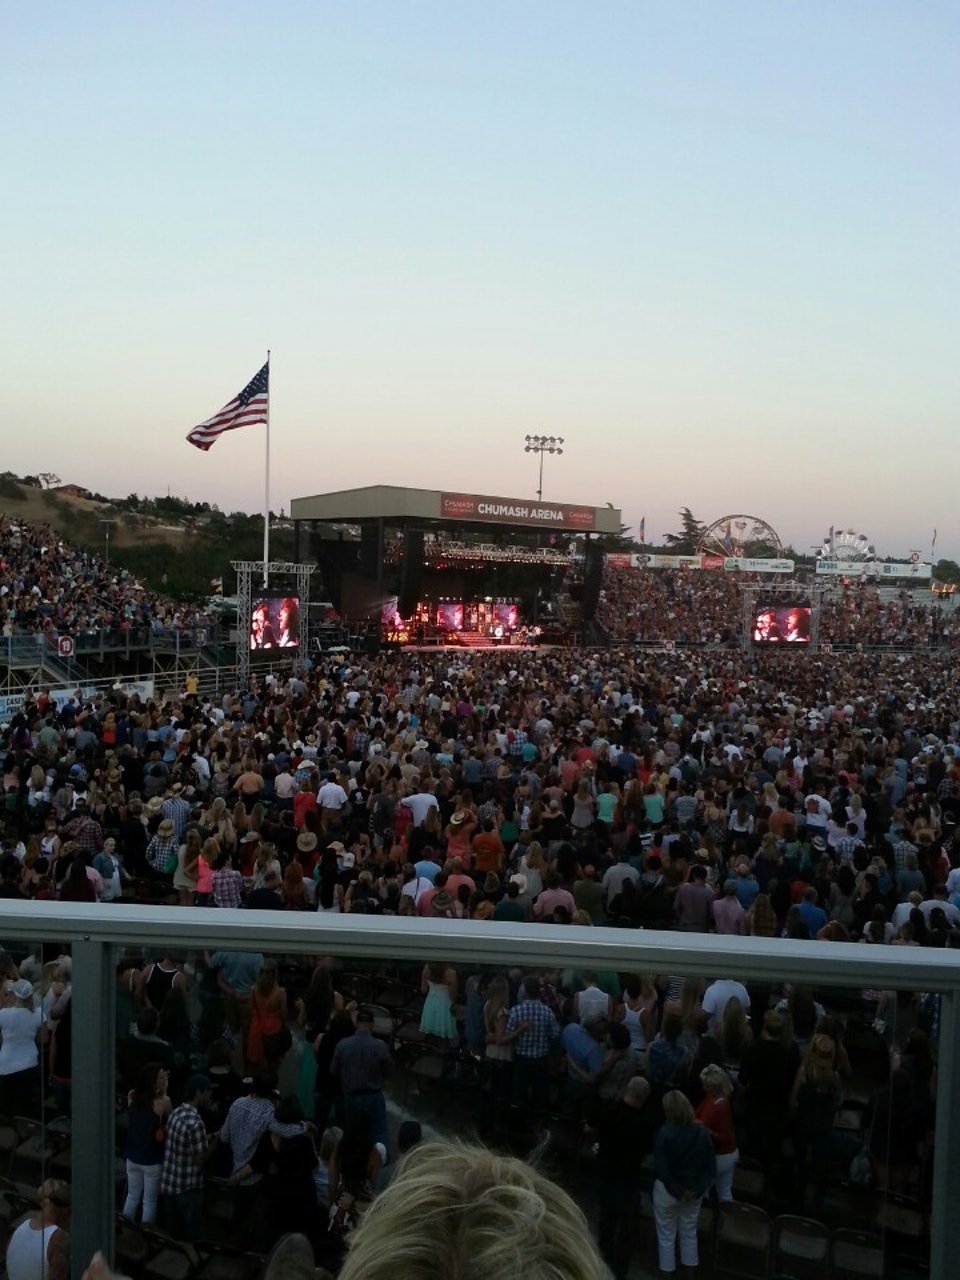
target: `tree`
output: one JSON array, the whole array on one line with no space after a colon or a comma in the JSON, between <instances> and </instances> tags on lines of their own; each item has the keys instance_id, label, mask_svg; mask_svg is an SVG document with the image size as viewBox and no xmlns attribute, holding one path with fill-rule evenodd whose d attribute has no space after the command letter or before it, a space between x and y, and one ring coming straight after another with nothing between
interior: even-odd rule
<instances>
[{"instance_id":1,"label":"tree","mask_svg":"<svg viewBox=\"0 0 960 1280\"><path fill-rule=\"evenodd\" d=\"M640 544L630 532L631 526L621 523L618 534L601 534L598 540L605 552L637 552L641 549Z\"/></svg>"},{"instance_id":2,"label":"tree","mask_svg":"<svg viewBox=\"0 0 960 1280\"><path fill-rule=\"evenodd\" d=\"M933 577L938 581L960 585L960 564L953 560L947 559L940 559L933 568Z\"/></svg>"},{"instance_id":3,"label":"tree","mask_svg":"<svg viewBox=\"0 0 960 1280\"><path fill-rule=\"evenodd\" d=\"M664 534L664 540L674 554L691 555L695 554L706 526L695 518L688 507L684 507L679 513L681 520L681 529L677 534Z\"/></svg>"}]
</instances>

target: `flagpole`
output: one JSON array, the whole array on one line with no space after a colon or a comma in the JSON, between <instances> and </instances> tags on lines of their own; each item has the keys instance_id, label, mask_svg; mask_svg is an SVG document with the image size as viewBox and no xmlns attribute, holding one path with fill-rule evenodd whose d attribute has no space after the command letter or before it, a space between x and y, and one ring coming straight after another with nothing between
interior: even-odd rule
<instances>
[{"instance_id":1,"label":"flagpole","mask_svg":"<svg viewBox=\"0 0 960 1280\"><path fill-rule=\"evenodd\" d=\"M269 539L270 505L270 389L269 385L270 367L270 352L268 348L267 357L268 385L267 394L265 444L266 448L265 471L264 528L263 553L263 586L265 590L268 586Z\"/></svg>"}]
</instances>

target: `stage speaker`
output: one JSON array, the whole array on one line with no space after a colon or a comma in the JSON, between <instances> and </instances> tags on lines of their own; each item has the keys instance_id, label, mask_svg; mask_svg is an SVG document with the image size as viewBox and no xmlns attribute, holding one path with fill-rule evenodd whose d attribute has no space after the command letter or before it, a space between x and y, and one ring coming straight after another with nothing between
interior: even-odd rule
<instances>
[{"instance_id":1,"label":"stage speaker","mask_svg":"<svg viewBox=\"0 0 960 1280\"><path fill-rule=\"evenodd\" d=\"M582 619L586 622L591 621L596 613L602 583L603 565L603 549L598 542L588 541L585 554L585 562L584 583L581 604Z\"/></svg>"},{"instance_id":2,"label":"stage speaker","mask_svg":"<svg viewBox=\"0 0 960 1280\"><path fill-rule=\"evenodd\" d=\"M423 580L424 562L424 535L422 530L407 530L404 535L404 554L401 572L401 581L397 607L401 617L406 618L412 614L420 598Z\"/></svg>"},{"instance_id":3,"label":"stage speaker","mask_svg":"<svg viewBox=\"0 0 960 1280\"><path fill-rule=\"evenodd\" d=\"M378 528L376 523L370 524L365 523L361 527L360 560L360 574L369 579L377 579L379 559L379 549Z\"/></svg>"}]
</instances>

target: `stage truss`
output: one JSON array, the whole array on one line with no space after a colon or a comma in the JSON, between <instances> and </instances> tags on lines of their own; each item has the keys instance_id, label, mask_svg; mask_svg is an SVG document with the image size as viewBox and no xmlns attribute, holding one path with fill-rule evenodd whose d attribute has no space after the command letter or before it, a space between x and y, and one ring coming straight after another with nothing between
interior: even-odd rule
<instances>
[{"instance_id":1,"label":"stage truss","mask_svg":"<svg viewBox=\"0 0 960 1280\"><path fill-rule=\"evenodd\" d=\"M742 584L742 646L747 653L755 649L752 642L753 620L759 601L783 600L784 604L807 600L811 608L810 628L811 637L809 646L779 645L775 648L802 648L809 652L820 652L820 623L822 600L830 588L817 584L811 585L795 581L759 584Z\"/></svg>"},{"instance_id":2,"label":"stage truss","mask_svg":"<svg viewBox=\"0 0 960 1280\"><path fill-rule=\"evenodd\" d=\"M318 569L316 564L281 561L264 562L260 561L231 562L237 574L237 621L236 666L238 684L242 689L249 684L251 669L250 636L249 632L253 598L253 581L255 576L262 576L265 590L270 577L280 575L296 578L298 596L300 601L298 646L291 664L295 671L302 668L309 646L309 615L311 575Z\"/></svg>"}]
</instances>

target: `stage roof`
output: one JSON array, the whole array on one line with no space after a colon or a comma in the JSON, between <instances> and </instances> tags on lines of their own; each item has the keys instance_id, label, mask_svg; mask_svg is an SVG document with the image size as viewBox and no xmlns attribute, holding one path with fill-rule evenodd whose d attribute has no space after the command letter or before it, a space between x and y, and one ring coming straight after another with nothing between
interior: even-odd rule
<instances>
[{"instance_id":1,"label":"stage roof","mask_svg":"<svg viewBox=\"0 0 960 1280\"><path fill-rule=\"evenodd\" d=\"M296 521L340 522L354 524L380 519L406 524L423 522L508 528L540 528L615 534L621 531L621 511L610 506L596 507L536 500L407 488L388 485L373 486L291 499L290 516Z\"/></svg>"}]
</instances>

